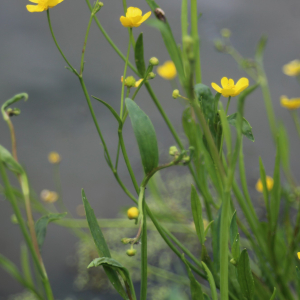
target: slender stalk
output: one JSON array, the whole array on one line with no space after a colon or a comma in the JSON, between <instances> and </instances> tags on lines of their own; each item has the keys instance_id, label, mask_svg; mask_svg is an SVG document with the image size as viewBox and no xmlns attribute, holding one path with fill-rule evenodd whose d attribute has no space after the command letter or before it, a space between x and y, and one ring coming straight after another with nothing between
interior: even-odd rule
<instances>
[{"instance_id":1,"label":"slender stalk","mask_svg":"<svg viewBox=\"0 0 300 300\"><path fill-rule=\"evenodd\" d=\"M226 116L227 116L228 110L230 105L231 97L230 95L228 98L225 114L226 112Z\"/></svg>"},{"instance_id":2,"label":"slender stalk","mask_svg":"<svg viewBox=\"0 0 300 300\"><path fill-rule=\"evenodd\" d=\"M127 69L129 57L131 44L130 40L130 36L129 38L128 47L127 51L127 55L126 57L124 70L123 74L123 78L121 94L121 98L120 113L120 118L122 121L123 116L123 112L124 94L125 82ZM130 33L132 32L132 28L130 28Z\"/></svg>"},{"instance_id":3,"label":"slender stalk","mask_svg":"<svg viewBox=\"0 0 300 300\"><path fill-rule=\"evenodd\" d=\"M300 139L300 125L299 118L297 114L297 111L296 110L292 110L291 112L293 119L293 120L295 124L296 129L299 136Z\"/></svg>"},{"instance_id":4,"label":"slender stalk","mask_svg":"<svg viewBox=\"0 0 300 300\"><path fill-rule=\"evenodd\" d=\"M8 117L7 120L6 120L9 127L11 137L12 149L12 153L14 158L18 163L17 150L16 139L15 132L13 124L10 119L8 115Z\"/></svg>"},{"instance_id":5,"label":"slender stalk","mask_svg":"<svg viewBox=\"0 0 300 300\"><path fill-rule=\"evenodd\" d=\"M194 41L195 62L195 67L196 83L201 83L202 78L201 74L201 70L200 51L200 43L198 31L198 17L197 0L191 0L191 34Z\"/></svg>"},{"instance_id":6,"label":"slender stalk","mask_svg":"<svg viewBox=\"0 0 300 300\"><path fill-rule=\"evenodd\" d=\"M145 203L145 197L144 195L142 199L143 219L142 227L141 250L141 286L140 299L142 300L146 300L147 296L147 283L148 279L147 270L147 224L146 216L147 218ZM142 190L142 186L141 189L139 190Z\"/></svg>"}]
</instances>

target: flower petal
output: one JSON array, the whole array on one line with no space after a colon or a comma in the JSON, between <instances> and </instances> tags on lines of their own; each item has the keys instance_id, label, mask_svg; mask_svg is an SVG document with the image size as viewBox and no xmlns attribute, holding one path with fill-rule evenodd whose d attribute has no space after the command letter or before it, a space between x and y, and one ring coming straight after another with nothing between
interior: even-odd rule
<instances>
[{"instance_id":1,"label":"flower petal","mask_svg":"<svg viewBox=\"0 0 300 300\"><path fill-rule=\"evenodd\" d=\"M139 27L141 23L140 22L141 18L142 20L142 16L136 16L128 18L130 19L133 27Z\"/></svg>"},{"instance_id":2,"label":"flower petal","mask_svg":"<svg viewBox=\"0 0 300 300\"><path fill-rule=\"evenodd\" d=\"M126 17L131 17L142 16L142 12L139 8L133 7L129 7L127 8Z\"/></svg>"},{"instance_id":3,"label":"flower petal","mask_svg":"<svg viewBox=\"0 0 300 300\"><path fill-rule=\"evenodd\" d=\"M234 85L234 80L230 78L228 81L228 86L233 87Z\"/></svg>"},{"instance_id":4,"label":"flower petal","mask_svg":"<svg viewBox=\"0 0 300 300\"><path fill-rule=\"evenodd\" d=\"M29 12L41 12L45 10L46 10L43 6L37 5L27 5L26 7Z\"/></svg>"},{"instance_id":5,"label":"flower petal","mask_svg":"<svg viewBox=\"0 0 300 300\"><path fill-rule=\"evenodd\" d=\"M218 85L216 83L212 82L211 84L212 88L216 90L218 93L222 93L222 88Z\"/></svg>"},{"instance_id":6,"label":"flower petal","mask_svg":"<svg viewBox=\"0 0 300 300\"><path fill-rule=\"evenodd\" d=\"M130 18L127 18L123 16L121 16L120 19L120 21L124 27L133 27L133 25Z\"/></svg>"},{"instance_id":7,"label":"flower petal","mask_svg":"<svg viewBox=\"0 0 300 300\"><path fill-rule=\"evenodd\" d=\"M228 78L227 77L223 77L221 80L221 84L224 89L228 84Z\"/></svg>"},{"instance_id":8,"label":"flower petal","mask_svg":"<svg viewBox=\"0 0 300 300\"><path fill-rule=\"evenodd\" d=\"M244 78L239 79L235 86L237 90L241 91L240 92L249 86L249 80L247 78L243 77Z\"/></svg>"},{"instance_id":9,"label":"flower petal","mask_svg":"<svg viewBox=\"0 0 300 300\"><path fill-rule=\"evenodd\" d=\"M151 15L151 11L147 12L143 17L142 15L142 18L139 23L141 24L142 23L147 20L150 16Z\"/></svg>"}]
</instances>

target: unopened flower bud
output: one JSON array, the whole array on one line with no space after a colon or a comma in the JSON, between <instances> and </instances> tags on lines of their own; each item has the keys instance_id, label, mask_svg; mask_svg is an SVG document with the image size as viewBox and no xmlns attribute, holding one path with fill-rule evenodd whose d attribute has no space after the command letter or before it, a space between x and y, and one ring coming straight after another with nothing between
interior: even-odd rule
<instances>
[{"instance_id":1,"label":"unopened flower bud","mask_svg":"<svg viewBox=\"0 0 300 300\"><path fill-rule=\"evenodd\" d=\"M122 238L121 241L122 243L126 245L126 244L130 243L131 239L129 238Z\"/></svg>"},{"instance_id":2,"label":"unopened flower bud","mask_svg":"<svg viewBox=\"0 0 300 300\"><path fill-rule=\"evenodd\" d=\"M131 207L129 210L128 208L127 215L130 220L133 219L137 219L139 214L139 210L135 207Z\"/></svg>"},{"instance_id":3,"label":"unopened flower bud","mask_svg":"<svg viewBox=\"0 0 300 300\"><path fill-rule=\"evenodd\" d=\"M128 88L132 87L135 87L136 81L134 77L132 76L128 76L125 80L125 86L130 87Z\"/></svg>"},{"instance_id":4,"label":"unopened flower bud","mask_svg":"<svg viewBox=\"0 0 300 300\"><path fill-rule=\"evenodd\" d=\"M148 75L148 79L152 79L155 78L156 74L154 72L150 72Z\"/></svg>"},{"instance_id":5,"label":"unopened flower bud","mask_svg":"<svg viewBox=\"0 0 300 300\"><path fill-rule=\"evenodd\" d=\"M233 257L230 261L231 264L236 265L237 265L237 263L235 259Z\"/></svg>"},{"instance_id":6,"label":"unopened flower bud","mask_svg":"<svg viewBox=\"0 0 300 300\"><path fill-rule=\"evenodd\" d=\"M231 31L229 29L225 28L223 28L222 30L221 28L221 33L222 37L227 38L229 38L231 35Z\"/></svg>"},{"instance_id":7,"label":"unopened flower bud","mask_svg":"<svg viewBox=\"0 0 300 300\"><path fill-rule=\"evenodd\" d=\"M169 149L169 155L173 156L178 155L179 152L176 146L171 146Z\"/></svg>"},{"instance_id":8,"label":"unopened flower bud","mask_svg":"<svg viewBox=\"0 0 300 300\"><path fill-rule=\"evenodd\" d=\"M225 52L226 47L225 46L221 40L215 40L214 43L214 45L217 51L221 52Z\"/></svg>"},{"instance_id":9,"label":"unopened flower bud","mask_svg":"<svg viewBox=\"0 0 300 300\"><path fill-rule=\"evenodd\" d=\"M19 115L21 113L20 109L16 108L8 108L6 111L6 112L9 116L10 117Z\"/></svg>"},{"instance_id":10,"label":"unopened flower bud","mask_svg":"<svg viewBox=\"0 0 300 300\"><path fill-rule=\"evenodd\" d=\"M159 64L159 60L155 57L151 57L153 58L150 58L149 63L154 66L158 65Z\"/></svg>"},{"instance_id":11,"label":"unopened flower bud","mask_svg":"<svg viewBox=\"0 0 300 300\"><path fill-rule=\"evenodd\" d=\"M184 50L186 53L189 60L191 61L193 60L195 55L194 52L194 41L192 37L187 35L183 39L183 46Z\"/></svg>"},{"instance_id":12,"label":"unopened flower bud","mask_svg":"<svg viewBox=\"0 0 300 300\"><path fill-rule=\"evenodd\" d=\"M98 4L97 2L94 8L93 13L94 14L96 14L101 8L104 4L102 2L98 2Z\"/></svg>"},{"instance_id":13,"label":"unopened flower bud","mask_svg":"<svg viewBox=\"0 0 300 300\"><path fill-rule=\"evenodd\" d=\"M185 156L185 158L184 156L182 160L184 164L186 164L190 162L190 156Z\"/></svg>"},{"instance_id":14,"label":"unopened flower bud","mask_svg":"<svg viewBox=\"0 0 300 300\"><path fill-rule=\"evenodd\" d=\"M180 96L179 90L177 89L175 89L172 94L172 96L175 100L176 99Z\"/></svg>"},{"instance_id":15,"label":"unopened flower bud","mask_svg":"<svg viewBox=\"0 0 300 300\"><path fill-rule=\"evenodd\" d=\"M135 255L137 251L136 249L128 249L126 252L127 255L130 256L135 256Z\"/></svg>"}]
</instances>

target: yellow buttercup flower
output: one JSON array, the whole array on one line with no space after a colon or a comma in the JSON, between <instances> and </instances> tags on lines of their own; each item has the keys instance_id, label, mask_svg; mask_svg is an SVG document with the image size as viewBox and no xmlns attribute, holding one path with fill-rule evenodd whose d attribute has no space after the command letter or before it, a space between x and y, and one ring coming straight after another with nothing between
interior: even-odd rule
<instances>
[{"instance_id":1,"label":"yellow buttercup flower","mask_svg":"<svg viewBox=\"0 0 300 300\"><path fill-rule=\"evenodd\" d=\"M300 75L300 60L294 60L289 63L283 66L283 73L289 76L296 76Z\"/></svg>"},{"instance_id":2,"label":"yellow buttercup flower","mask_svg":"<svg viewBox=\"0 0 300 300\"><path fill-rule=\"evenodd\" d=\"M233 79L228 79L227 77L223 77L221 80L222 89L220 86L213 82L214 83L211 83L212 88L214 88L217 92L221 93L224 97L229 97L229 96L233 97L238 95L245 89L249 86L249 81L248 79L244 77L238 80L238 81L235 85Z\"/></svg>"},{"instance_id":3,"label":"yellow buttercup flower","mask_svg":"<svg viewBox=\"0 0 300 300\"><path fill-rule=\"evenodd\" d=\"M272 177L268 176L266 176L266 182L268 191L272 190L274 183L274 181ZM263 185L261 179L259 179L256 184L256 189L257 191L262 193L263 191Z\"/></svg>"},{"instance_id":4,"label":"yellow buttercup flower","mask_svg":"<svg viewBox=\"0 0 300 300\"><path fill-rule=\"evenodd\" d=\"M294 110L299 108L300 106L300 98L293 98L289 99L285 96L281 96L281 105L286 108L290 110Z\"/></svg>"},{"instance_id":5,"label":"yellow buttercup flower","mask_svg":"<svg viewBox=\"0 0 300 300\"><path fill-rule=\"evenodd\" d=\"M29 12L41 12L49 9L57 5L63 1L65 0L29 0L30 2L38 4L36 5L27 5L26 7Z\"/></svg>"},{"instance_id":6,"label":"yellow buttercup flower","mask_svg":"<svg viewBox=\"0 0 300 300\"><path fill-rule=\"evenodd\" d=\"M45 202L49 203L53 203L57 201L58 199L58 194L55 192L47 190L43 190L40 195L42 200Z\"/></svg>"},{"instance_id":7,"label":"yellow buttercup flower","mask_svg":"<svg viewBox=\"0 0 300 300\"><path fill-rule=\"evenodd\" d=\"M144 16L142 16L142 12L139 8L133 7L129 7L127 8L126 17L122 16L120 17L120 21L124 27L130 27L130 28L134 27L138 27L151 16L151 11L147 12Z\"/></svg>"},{"instance_id":8,"label":"yellow buttercup flower","mask_svg":"<svg viewBox=\"0 0 300 300\"><path fill-rule=\"evenodd\" d=\"M167 80L171 80L175 78L177 74L176 68L174 63L172 62L174 61L167 61L162 65L157 67L157 73L162 77Z\"/></svg>"},{"instance_id":9,"label":"yellow buttercup flower","mask_svg":"<svg viewBox=\"0 0 300 300\"><path fill-rule=\"evenodd\" d=\"M134 207L130 207L132 208L128 209L127 214L128 218L131 219L137 219L139 214L139 212L138 208Z\"/></svg>"},{"instance_id":10,"label":"yellow buttercup flower","mask_svg":"<svg viewBox=\"0 0 300 300\"><path fill-rule=\"evenodd\" d=\"M61 156L56 152L50 152L48 156L48 159L50 163L54 164L58 164L61 160Z\"/></svg>"},{"instance_id":11,"label":"yellow buttercup flower","mask_svg":"<svg viewBox=\"0 0 300 300\"><path fill-rule=\"evenodd\" d=\"M300 252L297 252L297 256L300 261Z\"/></svg>"}]
</instances>

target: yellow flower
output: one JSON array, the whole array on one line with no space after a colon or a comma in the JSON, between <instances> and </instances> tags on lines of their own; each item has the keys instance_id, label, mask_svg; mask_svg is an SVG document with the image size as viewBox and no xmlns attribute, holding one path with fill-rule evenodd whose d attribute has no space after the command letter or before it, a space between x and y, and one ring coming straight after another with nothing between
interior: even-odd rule
<instances>
[{"instance_id":1,"label":"yellow flower","mask_svg":"<svg viewBox=\"0 0 300 300\"><path fill-rule=\"evenodd\" d=\"M58 194L56 192L50 191L45 189L45 190L42 191L40 195L42 200L45 202L49 203L53 203L57 201L58 199Z\"/></svg>"},{"instance_id":2,"label":"yellow flower","mask_svg":"<svg viewBox=\"0 0 300 300\"><path fill-rule=\"evenodd\" d=\"M176 68L174 63L172 62L174 61L167 61L162 65L157 67L157 73L162 77L167 80L171 80L175 78L177 74Z\"/></svg>"},{"instance_id":3,"label":"yellow flower","mask_svg":"<svg viewBox=\"0 0 300 300\"><path fill-rule=\"evenodd\" d=\"M61 160L61 159L60 155L56 152L50 152L48 156L48 159L50 163L54 164L58 164Z\"/></svg>"},{"instance_id":4,"label":"yellow flower","mask_svg":"<svg viewBox=\"0 0 300 300\"><path fill-rule=\"evenodd\" d=\"M214 88L217 92L221 93L224 97L229 97L229 96L233 97L238 95L245 89L249 86L249 81L248 79L244 77L238 80L238 81L235 85L233 79L228 79L227 77L223 77L221 80L222 89L220 86L213 82L214 83L211 83L212 88Z\"/></svg>"},{"instance_id":5,"label":"yellow flower","mask_svg":"<svg viewBox=\"0 0 300 300\"><path fill-rule=\"evenodd\" d=\"M135 207L131 207L129 210L128 208L127 215L130 220L133 219L137 219L137 218L139 214L139 210Z\"/></svg>"},{"instance_id":6,"label":"yellow flower","mask_svg":"<svg viewBox=\"0 0 300 300\"><path fill-rule=\"evenodd\" d=\"M272 178L268 176L266 176L266 182L268 191L272 190L274 183L274 182L273 178ZM263 191L263 185L261 179L259 179L256 184L256 189L257 191L262 193Z\"/></svg>"},{"instance_id":7,"label":"yellow flower","mask_svg":"<svg viewBox=\"0 0 300 300\"><path fill-rule=\"evenodd\" d=\"M297 256L300 261L300 252L297 252Z\"/></svg>"},{"instance_id":8,"label":"yellow flower","mask_svg":"<svg viewBox=\"0 0 300 300\"><path fill-rule=\"evenodd\" d=\"M57 5L63 1L65 0L29 0L30 2L38 4L36 5L27 5L26 7L29 12L41 12L49 9Z\"/></svg>"},{"instance_id":9,"label":"yellow flower","mask_svg":"<svg viewBox=\"0 0 300 300\"><path fill-rule=\"evenodd\" d=\"M285 96L281 96L281 105L286 108L290 110L294 110L299 108L300 106L300 98L293 98L289 99Z\"/></svg>"},{"instance_id":10,"label":"yellow flower","mask_svg":"<svg viewBox=\"0 0 300 300\"><path fill-rule=\"evenodd\" d=\"M133 7L129 7L127 8L126 17L122 16L120 17L120 21L124 27L130 27L130 28L134 27L138 27L151 16L151 11L147 12L144 16L142 16L142 12L139 8Z\"/></svg>"},{"instance_id":11,"label":"yellow flower","mask_svg":"<svg viewBox=\"0 0 300 300\"><path fill-rule=\"evenodd\" d=\"M294 60L289 63L283 66L283 73L289 76L298 76L300 73L300 61L298 60Z\"/></svg>"}]
</instances>

